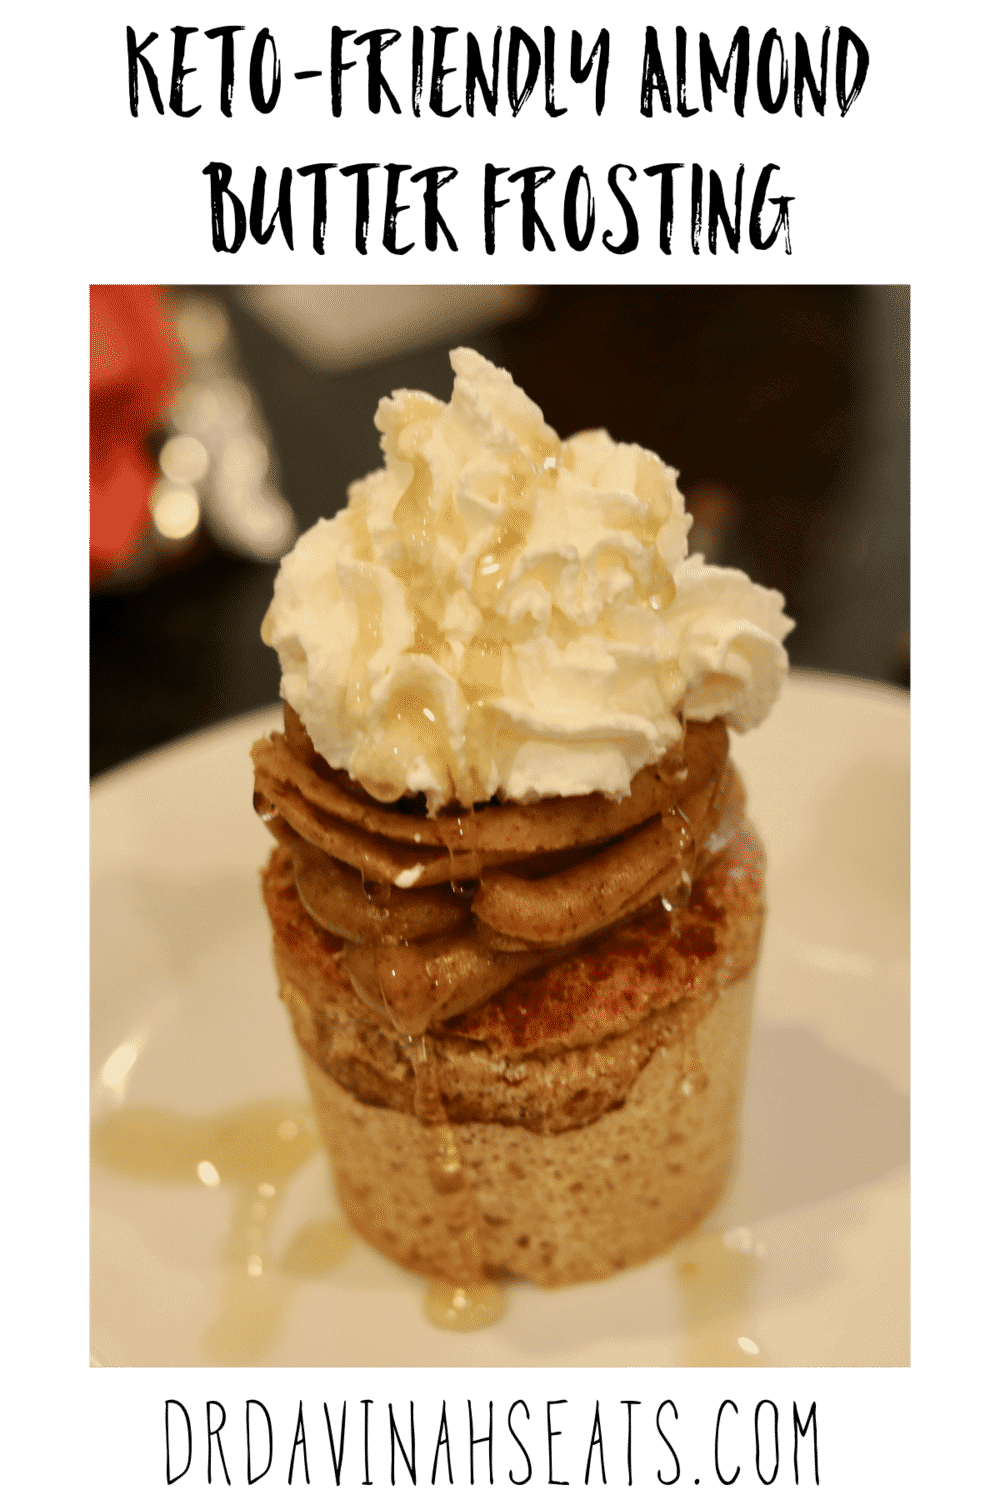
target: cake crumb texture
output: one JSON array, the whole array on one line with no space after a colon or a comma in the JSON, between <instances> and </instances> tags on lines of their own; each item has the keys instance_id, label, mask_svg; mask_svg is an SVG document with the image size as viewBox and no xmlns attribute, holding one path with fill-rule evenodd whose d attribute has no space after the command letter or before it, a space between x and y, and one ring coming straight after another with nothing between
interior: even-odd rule
<instances>
[{"instance_id":1,"label":"cake crumb texture","mask_svg":"<svg viewBox=\"0 0 1000 1500\"><path fill-rule=\"evenodd\" d=\"M623 1104L583 1127L547 1136L518 1127L478 1121L453 1126L458 1152L479 1212L479 1254L489 1274L513 1273L548 1288L605 1277L664 1252L709 1212L723 1193L734 1164L745 1057L749 1036L753 981L751 974L719 993L682 1042L657 1048ZM346 1216L364 1238L400 1265L432 1277L455 1277L455 1248L448 1226L447 1204L431 1177L438 1135L411 1115L358 1101L305 1054L303 1060L320 1127L333 1164L338 1195Z\"/></svg>"},{"instance_id":2,"label":"cake crumb texture","mask_svg":"<svg viewBox=\"0 0 1000 1500\"><path fill-rule=\"evenodd\" d=\"M282 998L289 1011L344 1213L363 1237L399 1264L432 1277L462 1281L470 1256L457 1242L473 1228L476 1261L489 1274L514 1274L550 1287L601 1278L662 1253L710 1212L724 1191L736 1157L756 958L763 915L763 855L753 830L745 823L695 883L687 908L670 914L654 909L614 928L542 974L518 981L478 1010L448 1021L418 1040L406 1038L355 993L339 964L344 942L315 924L300 903L289 851L276 848L262 877ZM429 1057L446 1127L418 1119L414 1058ZM463 1192L453 1197L441 1190L442 1127L458 1154Z\"/></svg>"}]
</instances>

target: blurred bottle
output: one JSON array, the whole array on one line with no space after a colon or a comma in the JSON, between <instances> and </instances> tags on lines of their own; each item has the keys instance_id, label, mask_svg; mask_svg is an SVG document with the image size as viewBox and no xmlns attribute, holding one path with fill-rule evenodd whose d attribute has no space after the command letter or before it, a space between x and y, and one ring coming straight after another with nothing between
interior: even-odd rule
<instances>
[{"instance_id":1,"label":"blurred bottle","mask_svg":"<svg viewBox=\"0 0 1000 1500\"><path fill-rule=\"evenodd\" d=\"M162 477L151 500L154 525L165 538L177 537L202 522L209 535L220 548L256 562L275 562L293 545L297 529L292 509L278 488L277 458L256 397L242 376L229 318L223 304L211 296L175 291L176 329L188 361L187 377L170 406L167 435L159 456Z\"/></svg>"},{"instance_id":2,"label":"blurred bottle","mask_svg":"<svg viewBox=\"0 0 1000 1500\"><path fill-rule=\"evenodd\" d=\"M214 546L256 562L276 562L295 541L295 516L280 490L273 444L255 397L241 376L229 317L219 299L176 286L161 305L181 373L143 437L152 429L158 473L146 455L141 481L132 492L133 522L132 543L99 572L102 588L136 588L181 562L197 559ZM132 288L105 288L109 291L136 291Z\"/></svg>"},{"instance_id":3,"label":"blurred bottle","mask_svg":"<svg viewBox=\"0 0 1000 1500\"><path fill-rule=\"evenodd\" d=\"M91 340L91 375L90 379L91 511L90 562L92 584L100 580L137 555L150 527L149 501L157 472L145 444L150 434L160 422L182 368L180 350L173 330L171 309L163 288L152 286L92 286L90 306Z\"/></svg>"}]
</instances>

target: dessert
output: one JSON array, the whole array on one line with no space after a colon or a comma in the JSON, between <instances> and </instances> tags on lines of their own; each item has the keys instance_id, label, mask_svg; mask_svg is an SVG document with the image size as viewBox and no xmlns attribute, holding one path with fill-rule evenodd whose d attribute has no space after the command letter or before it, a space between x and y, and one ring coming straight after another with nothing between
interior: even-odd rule
<instances>
[{"instance_id":1,"label":"dessert","mask_svg":"<svg viewBox=\"0 0 1000 1500\"><path fill-rule=\"evenodd\" d=\"M728 732L759 724L776 697L787 667L782 596L685 552L689 524L674 472L652 453L592 431L561 441L513 379L470 350L455 350L452 401L400 390L378 406L385 467L350 487L348 506L304 535L282 564L261 634L281 657L285 730L254 745L255 804L277 841L263 878L277 968L345 1213L370 1242L407 1267L461 1285L508 1271L549 1286L599 1277L662 1252L717 1202L733 1164L763 902L763 858L728 751Z\"/></svg>"}]
</instances>

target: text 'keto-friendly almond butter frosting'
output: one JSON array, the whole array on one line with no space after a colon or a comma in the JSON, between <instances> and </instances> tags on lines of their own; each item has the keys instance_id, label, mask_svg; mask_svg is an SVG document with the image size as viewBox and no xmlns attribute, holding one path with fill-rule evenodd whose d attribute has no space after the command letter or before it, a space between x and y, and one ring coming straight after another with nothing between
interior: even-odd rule
<instances>
[{"instance_id":1,"label":"text 'keto-friendly almond butter frosting'","mask_svg":"<svg viewBox=\"0 0 1000 1500\"><path fill-rule=\"evenodd\" d=\"M791 627L780 593L757 586L742 573L687 556L688 518L673 469L639 446L614 442L605 431L584 432L562 441L510 376L468 348L450 354L456 381L449 404L420 392L398 391L381 401L376 415L385 467L350 486L348 506L303 535L281 566L261 635L281 657L281 691L320 756L383 804L422 793L431 816L452 804L468 808L496 797L510 804L599 793L616 800L626 797L636 775L682 744L684 721L721 721L741 732L761 722L774 702L788 667L782 641Z\"/></svg>"}]
</instances>

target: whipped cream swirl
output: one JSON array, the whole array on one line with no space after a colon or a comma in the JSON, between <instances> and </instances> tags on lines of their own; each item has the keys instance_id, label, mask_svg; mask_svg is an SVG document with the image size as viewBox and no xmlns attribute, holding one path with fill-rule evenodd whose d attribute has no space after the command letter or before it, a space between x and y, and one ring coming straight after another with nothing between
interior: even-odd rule
<instances>
[{"instance_id":1,"label":"whipped cream swirl","mask_svg":"<svg viewBox=\"0 0 1000 1500\"><path fill-rule=\"evenodd\" d=\"M261 636L280 654L282 696L299 715L317 751L382 802L423 792L432 815L449 803L471 806L496 794L517 802L598 792L621 799L638 769L661 758L682 736L682 719L721 719L739 731L759 724L773 704L788 667L782 641L791 627L780 593L754 585L743 573L686 556L689 524L675 470L638 445L615 443L605 431L584 432L562 441L510 376L469 349L450 354L456 381L450 403L404 389L381 401L376 416L386 464L350 487L347 507L304 534L281 565Z\"/></svg>"}]
</instances>

